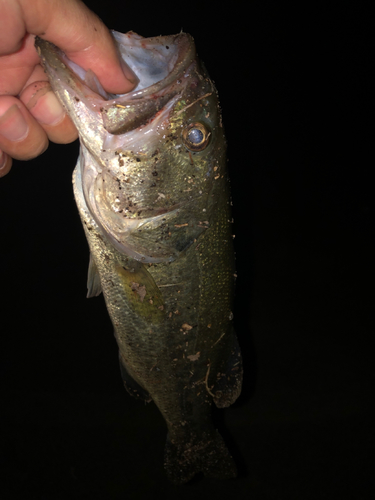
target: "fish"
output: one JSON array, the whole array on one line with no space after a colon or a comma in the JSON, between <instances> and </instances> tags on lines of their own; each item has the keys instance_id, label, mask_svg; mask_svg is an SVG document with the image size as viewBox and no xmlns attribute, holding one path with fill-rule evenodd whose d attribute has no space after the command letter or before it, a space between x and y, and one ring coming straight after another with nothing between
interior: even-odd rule
<instances>
[{"instance_id":1,"label":"fish","mask_svg":"<svg viewBox=\"0 0 375 500\"><path fill-rule=\"evenodd\" d=\"M125 388L137 399L156 404L166 422L167 434L164 456L164 466L168 479L176 484L186 483L199 473L212 478L231 478L237 475L236 465L222 437L212 422L212 404L219 408L230 406L240 395L242 380L242 357L233 324L233 301L236 275L234 258L230 191L226 157L226 145L217 91L203 64L198 58L192 36L185 33L145 38L133 32L121 33L112 31L120 56L137 77L137 86L129 93L118 95L106 93L92 69L84 70L68 59L59 48L37 36L35 45L54 91L78 130L80 143L80 153L73 175L74 195L90 250L87 288L89 298L103 293L119 350L120 369Z\"/></svg>"}]
</instances>

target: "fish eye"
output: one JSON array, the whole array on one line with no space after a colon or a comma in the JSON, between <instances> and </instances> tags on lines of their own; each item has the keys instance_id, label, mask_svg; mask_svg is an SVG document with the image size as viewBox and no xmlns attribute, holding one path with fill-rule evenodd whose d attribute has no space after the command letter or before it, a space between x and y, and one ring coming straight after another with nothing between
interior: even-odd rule
<instances>
[{"instance_id":1,"label":"fish eye","mask_svg":"<svg viewBox=\"0 0 375 500\"><path fill-rule=\"evenodd\" d=\"M182 133L182 138L185 145L189 150L199 152L206 148L208 144L211 133L210 133L205 125L198 122L189 124L187 127L185 127Z\"/></svg>"}]
</instances>

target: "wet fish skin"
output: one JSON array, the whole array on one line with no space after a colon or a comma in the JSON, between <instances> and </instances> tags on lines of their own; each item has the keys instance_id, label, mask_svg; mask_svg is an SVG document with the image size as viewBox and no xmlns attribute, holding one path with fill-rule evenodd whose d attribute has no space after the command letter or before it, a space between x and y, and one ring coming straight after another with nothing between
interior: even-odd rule
<instances>
[{"instance_id":1,"label":"wet fish skin","mask_svg":"<svg viewBox=\"0 0 375 500\"><path fill-rule=\"evenodd\" d=\"M53 88L78 128L82 150L73 177L75 198L91 252L88 288L91 296L103 292L119 348L121 371L127 391L141 399L155 402L167 423L168 435L165 453L165 468L170 480L176 483L186 482L201 470L209 477L235 477L236 468L224 442L210 420L212 400L218 407L230 406L240 394L242 377L241 355L232 324L232 306L235 274L232 243L229 187L226 169L225 142L216 90L196 55L192 38L187 34L146 39L132 33L114 34L123 56L136 72L142 56L146 61L137 90L123 96L106 96L93 74L77 76L59 49L37 38L36 45ZM142 88L142 81L148 81L147 63L150 59L163 77ZM194 138L203 139L198 145L188 140L191 129Z\"/></svg>"}]
</instances>

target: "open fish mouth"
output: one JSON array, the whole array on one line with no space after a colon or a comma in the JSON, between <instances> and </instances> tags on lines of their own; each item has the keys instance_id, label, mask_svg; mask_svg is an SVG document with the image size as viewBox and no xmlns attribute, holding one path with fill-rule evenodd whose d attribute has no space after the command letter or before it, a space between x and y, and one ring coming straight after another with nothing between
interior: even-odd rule
<instances>
[{"instance_id":1,"label":"open fish mouth","mask_svg":"<svg viewBox=\"0 0 375 500\"><path fill-rule=\"evenodd\" d=\"M85 70L67 58L64 53L50 43L38 38L36 43L44 65L48 67L48 71L52 79L58 79L59 85L77 101L80 100L95 113L100 113L104 130L113 135L121 135L143 126L155 117L184 86L184 76L195 57L195 47L191 36L184 33L161 37L145 38L131 31L125 34L113 32L121 56L124 61L138 78L138 84L134 90L126 94L116 95L107 93L92 70ZM109 140L105 146L110 147Z\"/></svg>"}]
</instances>

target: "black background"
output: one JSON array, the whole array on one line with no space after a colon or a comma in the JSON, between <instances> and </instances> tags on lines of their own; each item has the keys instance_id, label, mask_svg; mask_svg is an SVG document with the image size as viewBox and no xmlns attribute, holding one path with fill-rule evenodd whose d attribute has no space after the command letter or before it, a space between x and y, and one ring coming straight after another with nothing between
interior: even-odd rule
<instances>
[{"instance_id":1,"label":"black background","mask_svg":"<svg viewBox=\"0 0 375 500\"><path fill-rule=\"evenodd\" d=\"M220 482L199 478L191 484L179 487L168 484L163 471L163 450L167 429L156 407L134 401L123 389L117 362L117 349L102 297L86 300L87 246L73 199L71 177L78 153L78 143L67 146L52 145L41 157L26 163L16 162L9 175L0 180L0 245L1 323L0 346L2 498L48 499L193 498L311 499L360 500L374 498L374 374L372 344L374 333L374 212L372 172L374 168L373 59L370 13L343 1L335 8L329 3L250 2L247 7L241 2L128 2L87 2L109 27L123 32L131 29L145 36L176 33L182 29L194 36L199 53L219 91L227 139L234 208L238 280L234 318L245 362L244 390L237 404L214 415L241 471L237 480Z\"/></svg>"}]
</instances>

